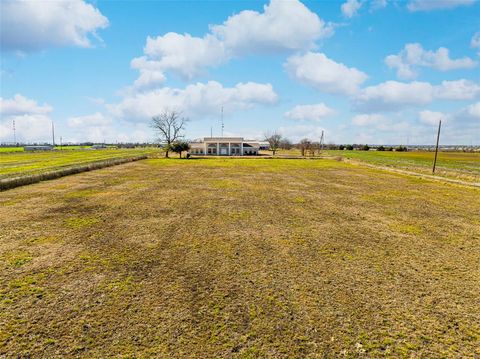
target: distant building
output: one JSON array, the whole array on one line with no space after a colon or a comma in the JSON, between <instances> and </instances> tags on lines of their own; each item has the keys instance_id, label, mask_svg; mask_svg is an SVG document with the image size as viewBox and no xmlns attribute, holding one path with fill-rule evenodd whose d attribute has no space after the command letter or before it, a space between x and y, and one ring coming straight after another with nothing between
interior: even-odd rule
<instances>
[{"instance_id":1,"label":"distant building","mask_svg":"<svg viewBox=\"0 0 480 359\"><path fill-rule=\"evenodd\" d=\"M106 149L107 147L106 145L102 144L95 144L97 145L93 145L92 144L91 149Z\"/></svg>"},{"instance_id":2,"label":"distant building","mask_svg":"<svg viewBox=\"0 0 480 359\"><path fill-rule=\"evenodd\" d=\"M24 151L42 151L53 150L54 148L54 146L50 145L31 145L27 146L24 146Z\"/></svg>"},{"instance_id":3,"label":"distant building","mask_svg":"<svg viewBox=\"0 0 480 359\"><path fill-rule=\"evenodd\" d=\"M258 142L259 144L260 151L261 150L270 150L270 145L268 141L262 141Z\"/></svg>"},{"instance_id":4,"label":"distant building","mask_svg":"<svg viewBox=\"0 0 480 359\"><path fill-rule=\"evenodd\" d=\"M190 143L190 149L189 153L195 155L231 156L241 156L258 155L259 153L260 145L258 141L249 141L239 137L206 137L202 140Z\"/></svg>"}]
</instances>

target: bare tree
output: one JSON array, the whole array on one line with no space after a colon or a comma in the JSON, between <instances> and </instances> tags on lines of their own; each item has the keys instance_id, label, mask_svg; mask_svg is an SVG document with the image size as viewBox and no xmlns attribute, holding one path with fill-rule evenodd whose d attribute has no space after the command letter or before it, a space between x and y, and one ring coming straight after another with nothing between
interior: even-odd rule
<instances>
[{"instance_id":1,"label":"bare tree","mask_svg":"<svg viewBox=\"0 0 480 359\"><path fill-rule=\"evenodd\" d=\"M321 145L320 142L312 142L310 146L310 151L312 156L315 156L315 152L318 152L319 156L320 154Z\"/></svg>"},{"instance_id":2,"label":"bare tree","mask_svg":"<svg viewBox=\"0 0 480 359\"><path fill-rule=\"evenodd\" d=\"M304 139L302 139L298 144L298 148L300 149L302 157L303 156L305 156L307 152L311 150L312 144L310 140L306 138Z\"/></svg>"},{"instance_id":3,"label":"bare tree","mask_svg":"<svg viewBox=\"0 0 480 359\"><path fill-rule=\"evenodd\" d=\"M282 150L289 150L293 148L293 145L289 139L285 138L284 138L281 140L280 147Z\"/></svg>"},{"instance_id":4,"label":"bare tree","mask_svg":"<svg viewBox=\"0 0 480 359\"><path fill-rule=\"evenodd\" d=\"M165 157L169 158L169 152L171 149L172 144L178 140L182 137L182 133L188 120L187 118L183 117L181 112L178 111L165 109L163 112L158 115L153 117L151 127L156 130L160 141L166 144L165 149Z\"/></svg>"},{"instance_id":5,"label":"bare tree","mask_svg":"<svg viewBox=\"0 0 480 359\"><path fill-rule=\"evenodd\" d=\"M273 153L274 156L276 152L277 151L281 144L282 138L282 136L276 132L272 132L274 133L266 134L265 135L265 142L266 140L269 144L269 147L270 149Z\"/></svg>"}]
</instances>

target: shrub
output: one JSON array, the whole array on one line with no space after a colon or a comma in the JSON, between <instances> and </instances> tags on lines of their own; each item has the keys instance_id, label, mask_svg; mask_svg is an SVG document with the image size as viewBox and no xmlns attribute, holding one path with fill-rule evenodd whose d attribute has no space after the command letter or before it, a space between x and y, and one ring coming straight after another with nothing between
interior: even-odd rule
<instances>
[{"instance_id":1,"label":"shrub","mask_svg":"<svg viewBox=\"0 0 480 359\"><path fill-rule=\"evenodd\" d=\"M180 157L181 158L182 158L182 154L184 151L188 151L190 148L189 142L179 141L171 144L169 149L173 152L178 153Z\"/></svg>"},{"instance_id":2,"label":"shrub","mask_svg":"<svg viewBox=\"0 0 480 359\"><path fill-rule=\"evenodd\" d=\"M384 146L380 146L376 148L378 149L376 150L381 151L385 151L385 147Z\"/></svg>"},{"instance_id":3,"label":"shrub","mask_svg":"<svg viewBox=\"0 0 480 359\"><path fill-rule=\"evenodd\" d=\"M369 151L370 149L370 147L366 144L364 145L363 145L359 148L364 151Z\"/></svg>"},{"instance_id":4,"label":"shrub","mask_svg":"<svg viewBox=\"0 0 480 359\"><path fill-rule=\"evenodd\" d=\"M346 145L345 148L347 150L353 150L353 146L351 145Z\"/></svg>"}]
</instances>

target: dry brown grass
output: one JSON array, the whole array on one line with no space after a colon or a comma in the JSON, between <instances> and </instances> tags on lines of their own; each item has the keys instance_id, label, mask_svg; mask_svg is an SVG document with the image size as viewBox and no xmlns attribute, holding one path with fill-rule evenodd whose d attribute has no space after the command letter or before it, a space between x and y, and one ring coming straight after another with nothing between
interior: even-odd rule
<instances>
[{"instance_id":1,"label":"dry brown grass","mask_svg":"<svg viewBox=\"0 0 480 359\"><path fill-rule=\"evenodd\" d=\"M6 191L0 194L0 356L163 357L408 357L480 357L480 216L479 190L377 171L331 160L206 159L182 160L155 159L118 166Z\"/></svg>"}]
</instances>

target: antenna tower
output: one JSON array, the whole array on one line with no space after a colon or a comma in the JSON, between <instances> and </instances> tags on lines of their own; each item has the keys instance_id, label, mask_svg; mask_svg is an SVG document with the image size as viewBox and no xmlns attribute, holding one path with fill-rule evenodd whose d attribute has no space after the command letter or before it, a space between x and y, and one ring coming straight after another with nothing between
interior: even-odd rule
<instances>
[{"instance_id":1,"label":"antenna tower","mask_svg":"<svg viewBox=\"0 0 480 359\"><path fill-rule=\"evenodd\" d=\"M221 108L221 137L225 136L224 135L224 128L223 113L223 105Z\"/></svg>"}]
</instances>

